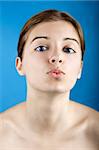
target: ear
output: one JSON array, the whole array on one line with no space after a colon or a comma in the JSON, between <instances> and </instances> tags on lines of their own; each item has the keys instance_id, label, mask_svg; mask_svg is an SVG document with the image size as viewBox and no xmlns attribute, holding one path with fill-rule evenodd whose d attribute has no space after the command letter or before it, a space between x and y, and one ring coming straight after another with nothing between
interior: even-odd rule
<instances>
[{"instance_id":1,"label":"ear","mask_svg":"<svg viewBox=\"0 0 99 150\"><path fill-rule=\"evenodd\" d=\"M16 68L18 73L22 76L24 75L23 67L22 66L22 62L20 57L16 57L15 64Z\"/></svg>"},{"instance_id":2,"label":"ear","mask_svg":"<svg viewBox=\"0 0 99 150\"><path fill-rule=\"evenodd\" d=\"M81 77L83 65L83 61L82 60L79 73L77 79L80 79Z\"/></svg>"}]
</instances>

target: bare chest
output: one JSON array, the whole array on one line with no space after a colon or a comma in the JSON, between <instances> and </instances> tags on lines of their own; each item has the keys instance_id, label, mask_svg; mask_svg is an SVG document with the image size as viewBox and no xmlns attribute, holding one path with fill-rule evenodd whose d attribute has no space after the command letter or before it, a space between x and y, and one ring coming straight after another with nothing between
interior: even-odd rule
<instances>
[{"instance_id":1,"label":"bare chest","mask_svg":"<svg viewBox=\"0 0 99 150\"><path fill-rule=\"evenodd\" d=\"M50 138L46 136L46 139L42 134L42 137L41 138L35 137L37 136L29 137L27 134L25 137L21 136L16 132L7 132L1 137L0 138L0 148L3 150L7 150L12 149L17 150L15 149L22 150L73 150L74 149L79 150L99 150L99 145L97 139L97 137L91 136L81 132L76 134L71 134L71 131L69 136L66 136L66 134L59 138L58 136L58 139L56 135L56 137L50 137Z\"/></svg>"}]
</instances>

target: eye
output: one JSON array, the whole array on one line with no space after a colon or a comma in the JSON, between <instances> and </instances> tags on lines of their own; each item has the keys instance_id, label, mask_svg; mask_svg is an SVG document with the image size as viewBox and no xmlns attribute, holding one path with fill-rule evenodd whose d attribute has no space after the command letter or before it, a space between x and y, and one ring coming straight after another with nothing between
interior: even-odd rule
<instances>
[{"instance_id":1,"label":"eye","mask_svg":"<svg viewBox=\"0 0 99 150\"><path fill-rule=\"evenodd\" d=\"M68 47L64 47L63 50L65 52L69 54L75 53L77 52L73 49Z\"/></svg>"},{"instance_id":2,"label":"eye","mask_svg":"<svg viewBox=\"0 0 99 150\"><path fill-rule=\"evenodd\" d=\"M48 50L48 47L46 46L39 46L35 48L35 51L39 51L42 52Z\"/></svg>"}]
</instances>

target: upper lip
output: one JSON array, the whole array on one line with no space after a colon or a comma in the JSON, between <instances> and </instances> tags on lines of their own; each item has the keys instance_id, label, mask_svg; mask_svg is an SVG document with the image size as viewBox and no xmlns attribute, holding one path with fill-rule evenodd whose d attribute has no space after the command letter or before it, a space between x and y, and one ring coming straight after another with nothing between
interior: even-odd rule
<instances>
[{"instance_id":1,"label":"upper lip","mask_svg":"<svg viewBox=\"0 0 99 150\"><path fill-rule=\"evenodd\" d=\"M62 70L58 69L51 69L51 70L47 72L47 74L52 73L57 73L57 74L61 73L65 75L65 74Z\"/></svg>"}]
</instances>

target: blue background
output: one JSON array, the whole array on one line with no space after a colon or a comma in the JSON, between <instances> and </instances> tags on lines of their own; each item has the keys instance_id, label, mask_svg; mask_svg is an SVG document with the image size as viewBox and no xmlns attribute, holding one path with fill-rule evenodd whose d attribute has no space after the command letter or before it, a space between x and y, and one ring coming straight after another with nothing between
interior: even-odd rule
<instances>
[{"instance_id":1,"label":"blue background","mask_svg":"<svg viewBox=\"0 0 99 150\"><path fill-rule=\"evenodd\" d=\"M99 110L99 96L98 92L99 78L99 65L98 67L99 61L99 36L99 2L94 2L82 1L76 2L78 1L51 1L27 2L23 1L25 2L0 2L0 110L1 112L23 101L25 101L26 91L26 87L25 78L19 76L15 68L15 58L17 55L17 45L19 36L21 29L26 21L34 14L46 9L56 9L64 11L66 11L76 18L80 23L83 28L85 35L86 46L86 50L84 58L84 65L83 69L82 78L78 81L76 85L73 89L71 95L71 99L83 104L89 106L94 109Z\"/></svg>"}]
</instances>

